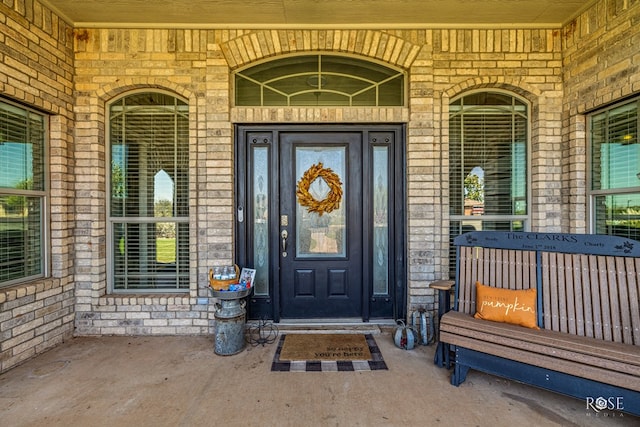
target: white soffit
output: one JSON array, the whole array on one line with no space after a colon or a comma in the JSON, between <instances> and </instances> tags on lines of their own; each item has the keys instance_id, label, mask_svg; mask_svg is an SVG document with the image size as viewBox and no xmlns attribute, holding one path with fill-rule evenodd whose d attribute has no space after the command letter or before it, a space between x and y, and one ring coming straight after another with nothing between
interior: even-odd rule
<instances>
[{"instance_id":1,"label":"white soffit","mask_svg":"<svg viewBox=\"0 0 640 427\"><path fill-rule=\"evenodd\" d=\"M568 22L597 1L595 0L41 0L44 5L50 8L75 27L127 28L267 28L271 29L288 28L483 28L557 28Z\"/></svg>"}]
</instances>

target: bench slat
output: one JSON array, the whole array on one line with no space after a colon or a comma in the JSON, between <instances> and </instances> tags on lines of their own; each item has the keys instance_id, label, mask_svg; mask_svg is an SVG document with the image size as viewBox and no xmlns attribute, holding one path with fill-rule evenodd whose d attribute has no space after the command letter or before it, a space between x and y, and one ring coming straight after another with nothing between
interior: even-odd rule
<instances>
[{"instance_id":1,"label":"bench slat","mask_svg":"<svg viewBox=\"0 0 640 427\"><path fill-rule=\"evenodd\" d=\"M510 276L510 272L512 264L512 256L514 253L513 251L505 250L500 250L501 254L502 268L500 280L500 288L510 288L510 282L514 281L513 286L516 286L516 281L511 278L515 276Z\"/></svg>"},{"instance_id":2,"label":"bench slat","mask_svg":"<svg viewBox=\"0 0 640 427\"><path fill-rule=\"evenodd\" d=\"M583 336L594 337L593 323L594 324L590 284L590 257L586 255L580 255L581 265L580 263L582 283L584 285L581 287L583 295L583 309L584 315Z\"/></svg>"},{"instance_id":3,"label":"bench slat","mask_svg":"<svg viewBox=\"0 0 640 427\"><path fill-rule=\"evenodd\" d=\"M640 345L640 280L637 279L640 277L640 259L636 258L637 259L627 259L627 264L633 265L633 273L629 273L631 268L628 269L628 286L630 309L633 341L635 345Z\"/></svg>"},{"instance_id":4,"label":"bench slat","mask_svg":"<svg viewBox=\"0 0 640 427\"><path fill-rule=\"evenodd\" d=\"M473 248L469 247L460 247L459 264L458 282L456 285L456 290L458 301L458 310L466 313L470 313L472 303L476 303L470 299L472 298L470 294L473 288L469 285L470 277L474 274L478 274L478 272L472 270L472 254Z\"/></svg>"},{"instance_id":5,"label":"bench slat","mask_svg":"<svg viewBox=\"0 0 640 427\"><path fill-rule=\"evenodd\" d=\"M569 326L570 319L568 311L568 306L571 301L569 299L569 293L567 287L567 283L565 280L566 269L568 268L565 264L566 259L563 253L555 254L557 269L558 281L558 304L559 308L558 319L560 331L567 333L571 332Z\"/></svg>"},{"instance_id":6,"label":"bench slat","mask_svg":"<svg viewBox=\"0 0 640 427\"><path fill-rule=\"evenodd\" d=\"M563 286L566 290L566 307L567 331L573 335L577 335L577 323L582 314L578 311L576 302L578 298L575 292L574 267L574 260L572 254L561 254L564 259L564 281Z\"/></svg>"},{"instance_id":7,"label":"bench slat","mask_svg":"<svg viewBox=\"0 0 640 427\"><path fill-rule=\"evenodd\" d=\"M633 342L631 323L631 316L629 300L628 286L628 282L627 278L629 273L627 269L629 267L625 260L620 258L615 258L616 281L618 286L618 297L620 322L618 327L621 340L621 342L629 343Z\"/></svg>"},{"instance_id":8,"label":"bench slat","mask_svg":"<svg viewBox=\"0 0 640 427\"><path fill-rule=\"evenodd\" d=\"M559 302L558 267L555 258L555 254L546 252L542 254L543 294L546 302L544 307L545 321L545 326L549 329L558 331L561 330L560 321L561 316Z\"/></svg>"},{"instance_id":9,"label":"bench slat","mask_svg":"<svg viewBox=\"0 0 640 427\"><path fill-rule=\"evenodd\" d=\"M599 260L598 264L599 268L599 299L602 312L602 322L601 326L604 339L611 342L613 338L610 327L611 323L611 314L609 296L607 288L608 278L608 271L607 258L603 256L598 256Z\"/></svg>"},{"instance_id":10,"label":"bench slat","mask_svg":"<svg viewBox=\"0 0 640 427\"><path fill-rule=\"evenodd\" d=\"M602 321L599 284L600 274L599 275L600 269L598 264L601 257L595 256L590 256L589 259L590 276L591 290L591 300L593 305L592 309L593 317L593 336L598 339L603 339L604 337L602 330Z\"/></svg>"},{"instance_id":11,"label":"bench slat","mask_svg":"<svg viewBox=\"0 0 640 427\"><path fill-rule=\"evenodd\" d=\"M608 328L610 329L613 342L622 342L620 310L618 285L616 265L616 261L614 257L607 257L607 270L608 276L607 280L608 286L606 290L609 298L610 315Z\"/></svg>"},{"instance_id":12,"label":"bench slat","mask_svg":"<svg viewBox=\"0 0 640 427\"><path fill-rule=\"evenodd\" d=\"M586 310L585 312L583 294L583 273L582 264L584 256L582 255L571 255L572 259L572 282L568 282L573 284L575 319L575 334L581 336L585 336Z\"/></svg>"},{"instance_id":13,"label":"bench slat","mask_svg":"<svg viewBox=\"0 0 640 427\"><path fill-rule=\"evenodd\" d=\"M487 251L482 250L482 257L483 256L485 271L484 277L488 278L486 283L494 283L496 287L500 287L499 276L500 270L499 268L501 264L499 254L500 256L500 250L492 248ZM476 248L477 252L481 249ZM488 252L488 256L486 253L483 252Z\"/></svg>"}]
</instances>

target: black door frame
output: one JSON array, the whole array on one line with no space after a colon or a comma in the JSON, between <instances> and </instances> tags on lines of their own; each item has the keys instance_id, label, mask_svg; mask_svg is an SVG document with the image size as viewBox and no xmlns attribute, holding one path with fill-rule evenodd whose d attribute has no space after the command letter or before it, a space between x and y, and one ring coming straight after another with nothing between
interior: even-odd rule
<instances>
[{"instance_id":1,"label":"black door frame","mask_svg":"<svg viewBox=\"0 0 640 427\"><path fill-rule=\"evenodd\" d=\"M369 272L363 272L364 289L363 294L362 321L368 321L372 319L405 318L406 314L407 287L406 272L406 218L405 207L406 203L405 182L405 124L324 124L320 125L248 124L235 124L235 258L238 265L251 267L251 260L253 252L253 229L248 228L251 198L249 185L253 182L252 170L248 169L251 143L269 148L269 170L279 171L278 144L279 132L362 132L365 143L375 144L378 137L383 144L385 135L393 134L394 143L390 150L394 160L389 172L393 179L394 188L388 189L395 197L392 207L394 219L391 223L393 239L389 243L389 296L371 296L372 285ZM269 296L252 296L248 302L248 318L253 319L269 319L280 322L279 266L280 262L279 239L273 237L279 233L279 201L277 197L269 197L268 233L269 237ZM280 184L278 173L272 173L269 185L269 195L276 195ZM364 209L370 209L370 197L363 197ZM391 311L380 307L392 305ZM364 256L373 257L372 252Z\"/></svg>"}]
</instances>

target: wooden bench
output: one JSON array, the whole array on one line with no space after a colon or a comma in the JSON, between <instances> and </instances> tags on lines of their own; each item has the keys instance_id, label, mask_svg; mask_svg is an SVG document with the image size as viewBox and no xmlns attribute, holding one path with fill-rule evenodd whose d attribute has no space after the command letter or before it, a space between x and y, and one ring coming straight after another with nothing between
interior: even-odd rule
<instances>
[{"instance_id":1,"label":"wooden bench","mask_svg":"<svg viewBox=\"0 0 640 427\"><path fill-rule=\"evenodd\" d=\"M448 367L450 354L454 357L451 383L456 386L464 382L468 371L472 369L500 376L583 399L593 407L594 399L604 398L609 409L640 415L640 242L612 236L550 233L498 232L471 232L457 237L454 241L457 252L454 309L441 315L436 363ZM476 311L476 281L495 287L514 290L536 288L536 310L538 330L515 325L473 318ZM441 281L439 293L449 292Z\"/></svg>"}]
</instances>

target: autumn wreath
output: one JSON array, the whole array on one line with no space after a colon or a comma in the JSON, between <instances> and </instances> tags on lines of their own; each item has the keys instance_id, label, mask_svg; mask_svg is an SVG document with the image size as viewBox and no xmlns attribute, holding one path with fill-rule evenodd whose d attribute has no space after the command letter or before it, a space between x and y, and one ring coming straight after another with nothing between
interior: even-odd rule
<instances>
[{"instance_id":1,"label":"autumn wreath","mask_svg":"<svg viewBox=\"0 0 640 427\"><path fill-rule=\"evenodd\" d=\"M298 201L301 206L307 207L308 212L314 212L321 216L325 213L329 213L338 208L342 198L342 184L338 175L329 168L324 168L323 163L320 162L311 166L303 175L297 184L297 189L296 193ZM322 200L318 201L308 192L311 185L316 179L324 179L330 190L326 197Z\"/></svg>"}]
</instances>

